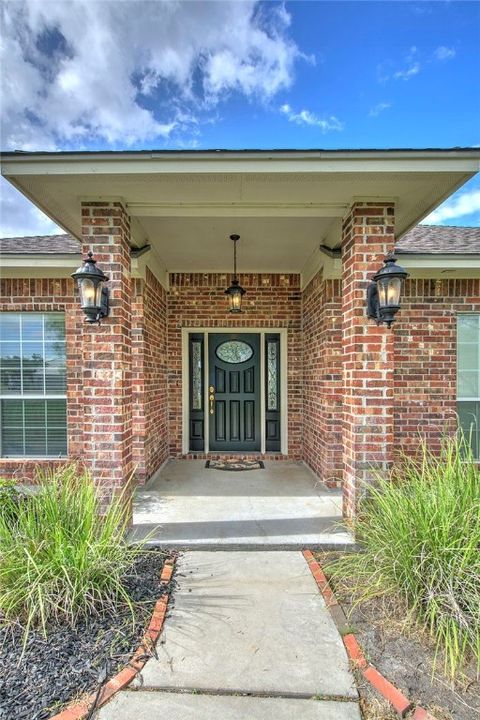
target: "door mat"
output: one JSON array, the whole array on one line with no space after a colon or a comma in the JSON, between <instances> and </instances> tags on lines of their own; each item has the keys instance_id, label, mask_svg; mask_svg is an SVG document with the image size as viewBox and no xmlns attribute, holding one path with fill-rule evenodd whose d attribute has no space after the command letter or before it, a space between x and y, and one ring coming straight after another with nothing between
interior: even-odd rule
<instances>
[{"instance_id":1,"label":"door mat","mask_svg":"<svg viewBox=\"0 0 480 720\"><path fill-rule=\"evenodd\" d=\"M265 468L264 462L255 460L207 460L205 464L205 468L229 471L235 471L256 470Z\"/></svg>"}]
</instances>

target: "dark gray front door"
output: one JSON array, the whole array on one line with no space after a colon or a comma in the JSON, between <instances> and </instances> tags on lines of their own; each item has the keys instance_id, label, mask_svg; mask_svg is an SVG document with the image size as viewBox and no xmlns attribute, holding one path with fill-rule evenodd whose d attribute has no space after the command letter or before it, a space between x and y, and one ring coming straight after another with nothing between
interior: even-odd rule
<instances>
[{"instance_id":1,"label":"dark gray front door","mask_svg":"<svg viewBox=\"0 0 480 720\"><path fill-rule=\"evenodd\" d=\"M243 333L209 334L209 450L214 451L226 452L247 451L260 451L260 338L259 334Z\"/></svg>"}]
</instances>

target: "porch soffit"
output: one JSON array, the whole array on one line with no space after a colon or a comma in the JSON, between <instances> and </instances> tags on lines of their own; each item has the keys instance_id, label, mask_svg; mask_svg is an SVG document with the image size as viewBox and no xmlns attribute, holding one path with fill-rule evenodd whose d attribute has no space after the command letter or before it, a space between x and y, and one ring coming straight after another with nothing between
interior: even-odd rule
<instances>
[{"instance_id":1,"label":"porch soffit","mask_svg":"<svg viewBox=\"0 0 480 720\"><path fill-rule=\"evenodd\" d=\"M400 237L479 170L480 151L451 151L340 152L228 153L99 153L5 154L2 158L4 176L65 230L79 238L81 234L80 204L82 200L122 199L132 219L132 242L135 247L151 244L158 272L164 277L167 272L228 272L231 268L231 248L227 237L235 232L242 236L238 247L239 269L243 272L301 272L305 281L316 266L324 262L325 257L319 250L320 245L339 246L341 222L354 197L393 198L396 204L396 235ZM142 262L149 264L148 254Z\"/></svg>"}]
</instances>

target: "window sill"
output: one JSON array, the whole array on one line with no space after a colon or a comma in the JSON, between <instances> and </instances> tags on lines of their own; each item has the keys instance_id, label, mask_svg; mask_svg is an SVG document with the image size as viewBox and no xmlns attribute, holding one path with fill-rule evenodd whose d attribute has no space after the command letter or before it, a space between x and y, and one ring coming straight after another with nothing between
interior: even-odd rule
<instances>
[{"instance_id":1,"label":"window sill","mask_svg":"<svg viewBox=\"0 0 480 720\"><path fill-rule=\"evenodd\" d=\"M5 461L31 462L39 462L46 461L44 462L59 461L64 461L68 460L68 456L42 456L38 457L34 456L0 456L0 462Z\"/></svg>"}]
</instances>

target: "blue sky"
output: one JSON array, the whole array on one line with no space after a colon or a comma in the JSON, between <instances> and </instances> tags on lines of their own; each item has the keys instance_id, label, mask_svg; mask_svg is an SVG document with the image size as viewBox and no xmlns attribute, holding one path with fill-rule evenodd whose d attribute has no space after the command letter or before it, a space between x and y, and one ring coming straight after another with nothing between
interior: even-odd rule
<instances>
[{"instance_id":1,"label":"blue sky","mask_svg":"<svg viewBox=\"0 0 480 720\"><path fill-rule=\"evenodd\" d=\"M247 0L232 2L120 2L19 0L3 4L2 149L250 148L360 148L480 146L480 2L411 2L391 1L258 3ZM52 232L54 225L4 182L1 186L2 235ZM444 224L480 225L480 179L473 179L427 220Z\"/></svg>"}]
</instances>

